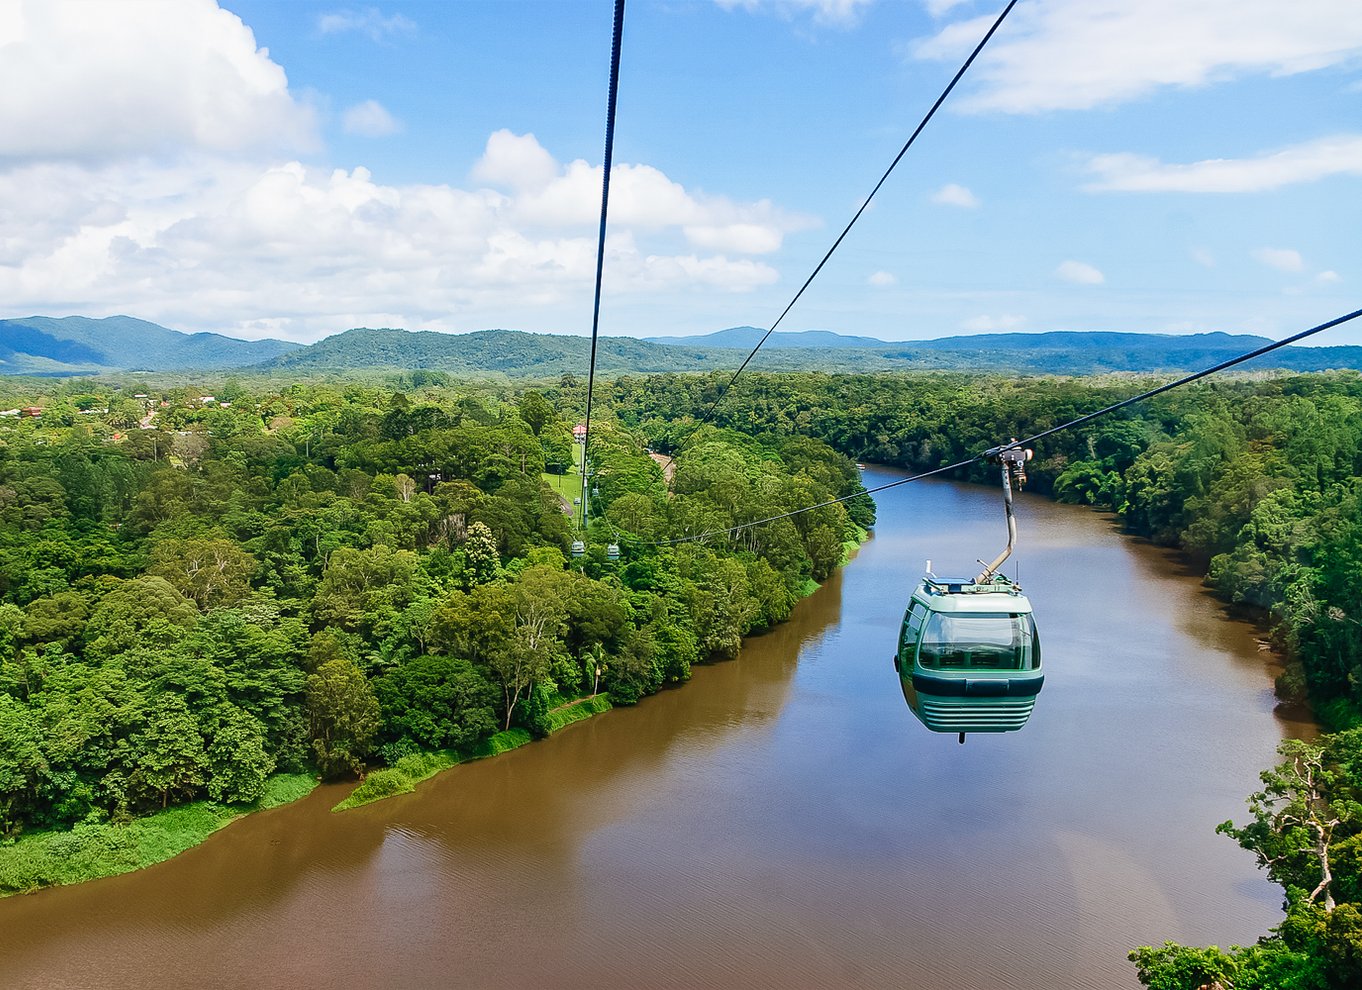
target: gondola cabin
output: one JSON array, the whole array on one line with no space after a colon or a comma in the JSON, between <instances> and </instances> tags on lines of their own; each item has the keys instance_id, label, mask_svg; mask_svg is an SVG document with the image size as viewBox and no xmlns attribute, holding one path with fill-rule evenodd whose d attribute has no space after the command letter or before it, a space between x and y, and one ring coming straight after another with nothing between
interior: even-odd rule
<instances>
[{"instance_id":1,"label":"gondola cabin","mask_svg":"<svg viewBox=\"0 0 1362 990\"><path fill-rule=\"evenodd\" d=\"M976 732L1002 732L1018 730L1027 722L1043 683L1039 642L1029 602L1015 583L998 574L982 582L940 579L929 573L913 592L902 625L895 663L907 703L919 720L931 731L965 734Z\"/></svg>"}]
</instances>

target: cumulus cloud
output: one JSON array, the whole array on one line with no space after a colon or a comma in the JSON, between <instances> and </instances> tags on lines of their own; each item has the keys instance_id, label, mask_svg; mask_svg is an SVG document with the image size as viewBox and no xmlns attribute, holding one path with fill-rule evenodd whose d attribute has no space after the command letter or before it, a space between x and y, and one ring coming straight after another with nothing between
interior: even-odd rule
<instances>
[{"instance_id":1,"label":"cumulus cloud","mask_svg":"<svg viewBox=\"0 0 1362 990\"><path fill-rule=\"evenodd\" d=\"M1355 0L1296 0L1288 6L1277 0L1150 0L1039 0L1019 6L983 55L975 71L975 91L958 104L965 109L1022 113L1061 109L1083 109L1135 100L1166 87L1198 87L1249 75L1290 75L1347 63L1362 55L1362 20ZM974 46L994 15L946 24L936 35L916 43L911 50L917 58L954 60Z\"/></svg>"},{"instance_id":2,"label":"cumulus cloud","mask_svg":"<svg viewBox=\"0 0 1362 990\"><path fill-rule=\"evenodd\" d=\"M1057 276L1066 281L1082 285L1096 285L1105 283L1105 275L1093 265L1075 260L1065 260L1057 267L1055 272Z\"/></svg>"},{"instance_id":3,"label":"cumulus cloud","mask_svg":"<svg viewBox=\"0 0 1362 990\"><path fill-rule=\"evenodd\" d=\"M71 0L0 1L0 297L12 312L131 313L178 328L309 339L356 324L420 327L523 326L541 329L580 329L589 318L602 169L583 161L560 162L530 134L494 133L467 183L391 184L363 168L322 169L295 159L294 148L317 140L312 113L290 92L285 74L237 17L207 0L78 3ZM614 174L605 292L657 302L668 292L742 293L775 283L780 274L763 258L814 221L765 201L742 201L686 187L646 163L621 163ZM346 110L342 122L351 133L382 135L401 125L375 100Z\"/></svg>"},{"instance_id":4,"label":"cumulus cloud","mask_svg":"<svg viewBox=\"0 0 1362 990\"><path fill-rule=\"evenodd\" d=\"M1332 270L1325 270L1316 275L1315 281L1322 284L1333 284L1341 281L1341 276L1336 272Z\"/></svg>"},{"instance_id":5,"label":"cumulus cloud","mask_svg":"<svg viewBox=\"0 0 1362 990\"><path fill-rule=\"evenodd\" d=\"M716 0L717 5L725 9L742 9L752 12L771 11L789 20L802 15L810 15L815 23L832 26L849 27L858 23L862 11L871 5L874 0Z\"/></svg>"},{"instance_id":6,"label":"cumulus cloud","mask_svg":"<svg viewBox=\"0 0 1362 990\"><path fill-rule=\"evenodd\" d=\"M201 155L162 164L49 162L0 168L0 296L15 311L131 312L172 326L307 339L352 325L502 325L587 296L594 273L600 170L578 161L563 166L531 139L492 135L483 162L498 162L498 148L517 150L520 163L513 186L462 189L450 184L394 185L381 183L366 168L323 170L294 161L272 165ZM607 240L606 289L614 295L694 290L745 292L777 281L777 270L755 258L804 222L769 205L693 194L648 166L625 165L612 186L612 236ZM588 208L569 202L584 187Z\"/></svg>"},{"instance_id":7,"label":"cumulus cloud","mask_svg":"<svg viewBox=\"0 0 1362 990\"><path fill-rule=\"evenodd\" d=\"M1110 154L1094 156L1086 163L1087 170L1098 178L1086 188L1096 191L1225 193L1261 192L1319 180L1338 175L1362 175L1362 135L1335 135L1243 159L1214 159L1185 164L1166 164L1150 157L1131 154Z\"/></svg>"},{"instance_id":8,"label":"cumulus cloud","mask_svg":"<svg viewBox=\"0 0 1362 990\"><path fill-rule=\"evenodd\" d=\"M234 152L253 149L300 150L316 145L313 111L290 93L285 72L256 43L252 32L238 17L209 0L150 0L135 4L114 2L80 3L73 0L19 0L0 21L0 160L53 158L88 159L194 150Z\"/></svg>"},{"instance_id":9,"label":"cumulus cloud","mask_svg":"<svg viewBox=\"0 0 1362 990\"><path fill-rule=\"evenodd\" d=\"M358 136L374 138L386 136L399 132L403 127L378 101L370 99L348 108L343 114L342 123L344 132Z\"/></svg>"},{"instance_id":10,"label":"cumulus cloud","mask_svg":"<svg viewBox=\"0 0 1362 990\"><path fill-rule=\"evenodd\" d=\"M1254 250L1253 257L1258 261L1268 267L1287 273L1298 273L1303 271L1305 267L1304 261L1300 253L1293 249L1284 249L1264 247Z\"/></svg>"},{"instance_id":11,"label":"cumulus cloud","mask_svg":"<svg viewBox=\"0 0 1362 990\"><path fill-rule=\"evenodd\" d=\"M767 200L745 203L689 191L652 166L616 163L611 173L610 224L644 230L678 229L690 244L701 249L750 254L772 253L780 248L786 234L812 226L812 219L780 210ZM598 220L603 169L579 159L563 167L530 135L516 135L503 129L490 137L484 154L472 171L475 180L513 191L506 210L526 226L590 225Z\"/></svg>"},{"instance_id":12,"label":"cumulus cloud","mask_svg":"<svg viewBox=\"0 0 1362 990\"><path fill-rule=\"evenodd\" d=\"M867 280L868 284L875 287L882 288L890 287L898 284L899 280L896 276L889 272L885 271L877 271L870 275Z\"/></svg>"},{"instance_id":13,"label":"cumulus cloud","mask_svg":"<svg viewBox=\"0 0 1362 990\"><path fill-rule=\"evenodd\" d=\"M317 28L323 34L359 33L376 42L382 42L393 36L414 33L416 29L415 23L401 14L385 15L376 8L338 10L320 15L317 20Z\"/></svg>"},{"instance_id":14,"label":"cumulus cloud","mask_svg":"<svg viewBox=\"0 0 1362 990\"><path fill-rule=\"evenodd\" d=\"M955 206L965 208L977 208L980 204L979 200L968 188L958 184L951 183L944 186L933 195L932 201L939 204Z\"/></svg>"},{"instance_id":15,"label":"cumulus cloud","mask_svg":"<svg viewBox=\"0 0 1362 990\"><path fill-rule=\"evenodd\" d=\"M560 174L560 166L550 153L541 146L533 134L517 135L505 128L492 134L489 138L482 156L472 169L472 178L497 188L522 189L542 189Z\"/></svg>"}]
</instances>

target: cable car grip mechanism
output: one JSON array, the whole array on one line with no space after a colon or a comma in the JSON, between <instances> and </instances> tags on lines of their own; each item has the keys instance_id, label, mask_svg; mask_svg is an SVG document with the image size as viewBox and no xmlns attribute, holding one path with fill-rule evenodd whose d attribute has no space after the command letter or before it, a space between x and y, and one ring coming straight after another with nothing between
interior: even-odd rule
<instances>
[{"instance_id":1,"label":"cable car grip mechanism","mask_svg":"<svg viewBox=\"0 0 1362 990\"><path fill-rule=\"evenodd\" d=\"M990 449L984 455L988 460L1001 466L1001 477L1004 495L1004 505L1008 531L1008 542L1003 551L990 563L984 564L984 569L974 580L974 584L983 584L989 581L1014 550L1016 541L1016 524L1012 502L1013 487L1022 488L1026 482L1025 464L1034 457L1031 449L1014 446L1017 442L1014 438L1009 444Z\"/></svg>"}]
</instances>

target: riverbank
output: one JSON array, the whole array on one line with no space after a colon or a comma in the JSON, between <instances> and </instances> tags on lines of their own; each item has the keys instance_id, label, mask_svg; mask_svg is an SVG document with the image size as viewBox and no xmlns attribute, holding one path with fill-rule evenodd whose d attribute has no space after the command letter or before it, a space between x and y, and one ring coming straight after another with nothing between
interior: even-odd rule
<instances>
[{"instance_id":1,"label":"riverbank","mask_svg":"<svg viewBox=\"0 0 1362 990\"><path fill-rule=\"evenodd\" d=\"M291 803L306 796L318 785L315 777L303 774L276 774L268 780L264 795L253 804L227 805L211 801L199 801L169 808L156 814L123 823L90 821L65 831L27 833L8 845L0 845L0 897L123 874L160 863L203 842L213 833L245 815Z\"/></svg>"},{"instance_id":2,"label":"riverbank","mask_svg":"<svg viewBox=\"0 0 1362 990\"><path fill-rule=\"evenodd\" d=\"M343 812L415 790L417 785L457 765L498 755L534 741L527 730L517 728L500 732L467 751L441 750L410 754L401 758L391 767L380 768L368 773L350 794L331 809L333 813ZM602 693L562 705L550 712L549 736L569 725L613 709L607 693ZM842 543L843 552L839 567L846 565L869 537L869 530L856 526L856 536ZM822 586L809 577L798 590L799 598L807 598Z\"/></svg>"},{"instance_id":3,"label":"riverbank","mask_svg":"<svg viewBox=\"0 0 1362 990\"><path fill-rule=\"evenodd\" d=\"M68 831L32 833L0 848L0 897L123 874L160 863L202 843L213 833L245 815L302 799L317 786L317 779L307 775L277 775L271 778L263 797L252 805L224 805L210 801L193 802L124 823L94 822L79 825ZM331 812L343 812L415 790L420 783L460 764L492 757L534 741L528 730L517 728L500 732L466 751L442 750L405 755L392 766L371 771ZM549 735L613 708L607 693L565 703L549 713ZM855 538L844 541L841 566L846 565L869 537L869 531L858 527ZM798 591L805 599L821 586L810 578Z\"/></svg>"},{"instance_id":4,"label":"riverbank","mask_svg":"<svg viewBox=\"0 0 1362 990\"><path fill-rule=\"evenodd\" d=\"M492 757L530 743L533 739L528 729L514 728L497 733L467 751L449 749L410 754L401 758L392 766L371 771L348 796L332 808L332 812L342 812L414 790L418 784L460 764ZM569 725L609 710L613 707L607 694L602 693L583 699L577 699L549 712L549 736Z\"/></svg>"}]
</instances>

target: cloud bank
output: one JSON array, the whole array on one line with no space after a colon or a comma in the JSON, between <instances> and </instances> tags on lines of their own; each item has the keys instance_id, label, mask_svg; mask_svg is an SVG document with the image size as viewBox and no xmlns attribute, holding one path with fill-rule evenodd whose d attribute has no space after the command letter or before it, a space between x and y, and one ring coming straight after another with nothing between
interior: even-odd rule
<instances>
[{"instance_id":1,"label":"cloud bank","mask_svg":"<svg viewBox=\"0 0 1362 990\"><path fill-rule=\"evenodd\" d=\"M11 312L133 313L177 328L308 339L356 325L456 328L536 323L547 308L580 298L585 322L595 259L602 168L584 161L560 162L530 134L493 132L466 183L387 184L365 167L317 167L297 152L320 147L317 118L240 19L208 0L149 0L136 4L63 0L24 0L0 11L0 295ZM775 282L779 274L762 258L781 248L786 235L814 224L765 200L745 202L686 188L652 165L618 163L613 178L605 289L614 295L691 291L741 293ZM323 16L319 30L382 36L411 29L404 22L363 9ZM339 122L347 133L371 138L394 134L402 125L376 100L346 109Z\"/></svg>"},{"instance_id":2,"label":"cloud bank","mask_svg":"<svg viewBox=\"0 0 1362 990\"><path fill-rule=\"evenodd\" d=\"M1251 75L1285 76L1344 64L1362 57L1362 4L1349 0L1199 0L1034 0L1018 6L980 59L972 79L973 91L958 105L967 110L1012 113L1089 109L1131 101L1167 88L1192 88ZM918 58L956 61L976 44L995 14L946 24L938 33L915 44L910 51Z\"/></svg>"}]
</instances>

